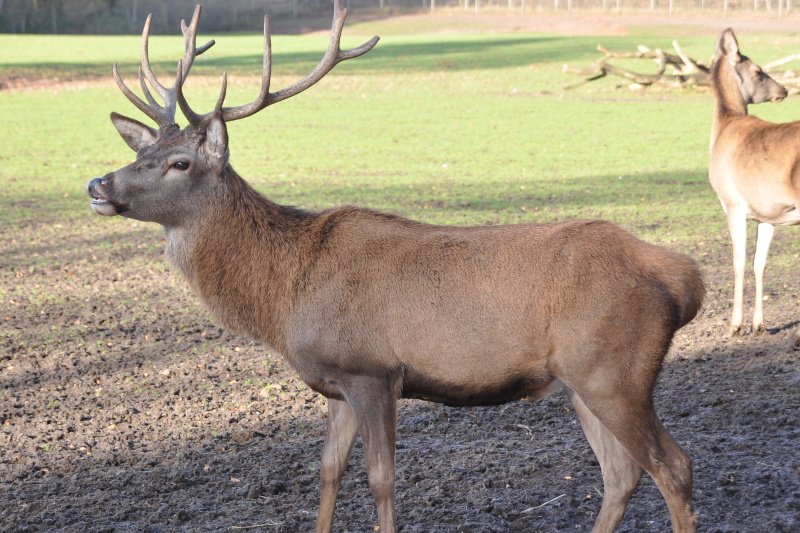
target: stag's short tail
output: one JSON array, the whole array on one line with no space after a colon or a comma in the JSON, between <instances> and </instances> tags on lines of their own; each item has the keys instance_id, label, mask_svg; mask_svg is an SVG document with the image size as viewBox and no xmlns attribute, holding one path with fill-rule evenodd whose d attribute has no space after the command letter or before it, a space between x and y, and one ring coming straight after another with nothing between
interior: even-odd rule
<instances>
[{"instance_id":1,"label":"stag's short tail","mask_svg":"<svg viewBox=\"0 0 800 533\"><path fill-rule=\"evenodd\" d=\"M698 265L694 260L684 256L686 263L682 278L682 289L681 294L677 294L678 300L680 307L680 314L678 324L678 329L689 323L698 313L702 305L706 291L706 287Z\"/></svg>"}]
</instances>

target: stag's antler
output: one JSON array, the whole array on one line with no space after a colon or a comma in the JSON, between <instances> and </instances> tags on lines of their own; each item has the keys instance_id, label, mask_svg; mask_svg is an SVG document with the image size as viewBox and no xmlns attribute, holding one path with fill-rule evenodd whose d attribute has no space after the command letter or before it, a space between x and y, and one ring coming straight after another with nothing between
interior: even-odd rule
<instances>
[{"instance_id":1,"label":"stag's antler","mask_svg":"<svg viewBox=\"0 0 800 533\"><path fill-rule=\"evenodd\" d=\"M148 53L148 43L152 14L148 16L143 30L141 51L142 65L139 71L139 81L147 101L143 101L126 86L119 75L116 62L113 69L114 77L121 90L132 103L161 127L173 123L177 104L191 125L196 125L212 114L220 112L225 122L245 118L272 104L282 101L307 89L319 81L341 61L360 56L372 49L379 40L377 36L356 48L345 50L340 49L340 40L348 9L341 9L340 0L334 0L334 13L329 46L321 61L309 75L289 87L273 93L269 92L272 59L269 18L264 18L264 45L261 90L256 100L241 106L223 108L228 78L223 73L222 88L214 111L201 115L194 112L185 99L182 88L195 58L215 44L213 40L200 48L196 48L196 37L201 9L197 5L189 27L182 19L181 26L185 42L185 55L179 62L176 79L172 87L167 89L157 80L151 69ZM148 88L145 79L164 101L163 107L155 101Z\"/></svg>"},{"instance_id":2,"label":"stag's antler","mask_svg":"<svg viewBox=\"0 0 800 533\"><path fill-rule=\"evenodd\" d=\"M294 96L311 87L326 75L339 62L362 55L372 49L380 38L376 36L355 49L343 50L339 47L344 24L348 11L340 7L340 0L334 0L334 12L329 46L321 61L309 75L289 87L273 93L269 92L272 59L269 18L264 18L264 45L261 89L258 97L248 104L236 107L222 108L226 90L226 75L223 74L222 88L214 111L201 115L194 112L188 104L182 93L182 83L180 79L176 85L178 102L184 115L191 124L197 124L205 118L221 110L223 121L228 122L248 117L270 105Z\"/></svg>"},{"instance_id":3,"label":"stag's antler","mask_svg":"<svg viewBox=\"0 0 800 533\"><path fill-rule=\"evenodd\" d=\"M185 52L184 57L179 63L179 71L175 82L172 87L168 89L159 82L151 69L148 50L148 43L152 18L152 14L148 15L142 34L141 51L141 65L139 69L139 81L148 103L146 103L126 86L120 76L116 62L113 66L113 73L116 83L128 99L138 108L160 126L170 125L174 123L179 86L188 75L195 57L202 54L214 45L216 41L212 40L199 48L196 47L196 35L202 6L197 5L188 29L185 21L181 19L181 27L185 43ZM145 82L145 77L164 102L163 106L159 105L152 96Z\"/></svg>"}]
</instances>

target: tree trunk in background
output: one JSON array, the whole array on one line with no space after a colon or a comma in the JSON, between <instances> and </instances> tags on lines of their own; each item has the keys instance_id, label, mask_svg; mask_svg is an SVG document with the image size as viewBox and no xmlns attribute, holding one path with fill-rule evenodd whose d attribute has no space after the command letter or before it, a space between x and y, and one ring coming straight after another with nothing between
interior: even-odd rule
<instances>
[{"instance_id":1,"label":"tree trunk in background","mask_svg":"<svg viewBox=\"0 0 800 533\"><path fill-rule=\"evenodd\" d=\"M138 16L138 0L130 0L130 10L127 12L128 16L128 27L129 31L134 32L137 28L139 23Z\"/></svg>"},{"instance_id":2,"label":"tree trunk in background","mask_svg":"<svg viewBox=\"0 0 800 533\"><path fill-rule=\"evenodd\" d=\"M167 2L164 2L160 5L161 9L161 17L159 17L161 20L163 31L167 34L172 29L168 19L168 7Z\"/></svg>"},{"instance_id":3,"label":"tree trunk in background","mask_svg":"<svg viewBox=\"0 0 800 533\"><path fill-rule=\"evenodd\" d=\"M51 0L50 5L50 14L51 18L52 30L54 34L58 34L59 32L58 22L59 18L59 12L60 2L57 0Z\"/></svg>"}]
</instances>

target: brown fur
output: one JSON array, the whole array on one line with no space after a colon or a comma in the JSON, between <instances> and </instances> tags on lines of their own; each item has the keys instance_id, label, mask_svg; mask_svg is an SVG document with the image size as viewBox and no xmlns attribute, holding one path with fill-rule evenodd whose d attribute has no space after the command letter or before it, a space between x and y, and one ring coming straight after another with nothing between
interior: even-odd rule
<instances>
[{"instance_id":1,"label":"brown fur","mask_svg":"<svg viewBox=\"0 0 800 533\"><path fill-rule=\"evenodd\" d=\"M696 316L705 291L695 263L686 257L643 242L611 223L595 220L535 225L463 227L435 226L359 208L343 208L320 213L309 213L275 204L260 196L227 165L191 246L189 261L175 260L182 270L210 310L229 328L267 343L285 356L309 386L335 401L358 405L358 394L367 394L367 405L380 404L382 396L419 398L456 405L498 404L525 397L541 398L566 384L575 404L578 395L600 413L581 415L587 427L598 426L600 436L611 434L660 463L674 455L681 467L677 480L689 474L689 461L666 433L652 411L652 389L674 332ZM689 514L676 518L676 531L692 531L690 497L683 497ZM691 492L691 477L678 483L684 495ZM617 410L624 403L620 419L601 414ZM616 523L606 526L599 519L597 531L612 530ZM374 380L384 388L362 388ZM323 517L318 530L326 531ZM612 455L619 464L621 452Z\"/></svg>"},{"instance_id":2,"label":"brown fur","mask_svg":"<svg viewBox=\"0 0 800 533\"><path fill-rule=\"evenodd\" d=\"M426 399L453 405L498 404L526 397L541 398L565 386L603 469L607 495L595 531L612 531L620 521L629 497L645 470L653 476L667 501L675 531L694 531L690 460L661 425L652 408L652 390L675 331L694 317L703 301L704 287L696 264L689 258L643 242L609 221L581 220L553 224L465 227L435 226L351 206L314 214L276 204L259 195L223 161L217 161L197 143L197 132L166 132L151 146L140 149L137 162L91 183L92 194L126 207L125 216L162 221L167 231L167 256L180 269L215 316L229 328L265 342L284 355L308 385L330 399L329 427L323 454L323 490L317 532L329 531L338 484L357 432L366 441L368 470L384 531L394 531L393 478L396 401L401 397ZM166 183L172 188L173 197L158 207ZM175 159L188 159L189 170L175 171Z\"/></svg>"},{"instance_id":3,"label":"brown fur","mask_svg":"<svg viewBox=\"0 0 800 533\"><path fill-rule=\"evenodd\" d=\"M358 434L364 443L368 480L377 503L381 532L395 533L394 480L397 402L400 397L421 398L456 405L498 404L525 397L541 398L563 388L574 406L603 473L605 495L594 532L612 532L621 520L630 497L645 470L652 476L665 498L675 533L695 532L691 461L655 416L652 391L675 331L696 316L705 291L697 265L687 257L641 241L612 223L595 220L508 226L455 227L431 225L351 206L315 214L281 206L259 195L229 166L225 112L238 119L259 106L229 111L219 99L214 113L193 118L185 131L165 122L158 132L135 120L112 114L112 120L123 138L138 154L136 162L89 182L95 212L157 222L165 227L168 259L182 272L214 315L229 328L267 343L284 356L308 385L330 399L321 468L322 490L316 533L330 532L339 485ZM168 110L150 109L148 115L168 123ZM198 9L191 26L196 32ZM131 98L140 109L147 104Z\"/></svg>"}]
</instances>

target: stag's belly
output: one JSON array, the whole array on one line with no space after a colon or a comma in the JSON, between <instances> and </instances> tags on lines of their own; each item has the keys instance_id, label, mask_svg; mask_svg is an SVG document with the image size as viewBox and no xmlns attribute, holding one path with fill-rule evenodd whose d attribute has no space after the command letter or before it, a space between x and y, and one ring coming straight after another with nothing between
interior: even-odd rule
<instances>
[{"instance_id":1,"label":"stag's belly","mask_svg":"<svg viewBox=\"0 0 800 533\"><path fill-rule=\"evenodd\" d=\"M389 376L395 376L399 382L399 397L418 399L455 406L497 405L520 399L541 399L561 389L563 384L539 365L529 361L511 368L506 360L496 366L487 361L479 365L466 360L438 360L436 366L424 370L405 365L381 365L379 354L365 354L356 358L342 358L338 359L317 357L314 365L308 365L305 360L293 365L310 388L329 398L345 400L349 389L354 381L366 378L376 386L390 386L394 379L383 379Z\"/></svg>"},{"instance_id":2,"label":"stag's belly","mask_svg":"<svg viewBox=\"0 0 800 533\"><path fill-rule=\"evenodd\" d=\"M560 389L562 384L544 371L521 373L498 377L485 372L473 375L473 379L463 380L444 379L434 376L430 376L409 368L404 374L402 397L419 399L456 406L497 405L524 398L541 399Z\"/></svg>"},{"instance_id":3,"label":"stag's belly","mask_svg":"<svg viewBox=\"0 0 800 533\"><path fill-rule=\"evenodd\" d=\"M548 343L541 338L538 343L530 331L522 333L522 328L495 327L489 328L470 327L466 318L460 327L454 327L432 320L426 324L418 323L414 327L392 328L390 332L380 327L338 328L319 330L297 343L287 358L311 388L330 398L343 399L347 384L360 376L381 381L383 376L397 376L400 397L420 399L451 405L496 405L523 398L543 398L559 388L553 385L555 377L549 372Z\"/></svg>"}]
</instances>

